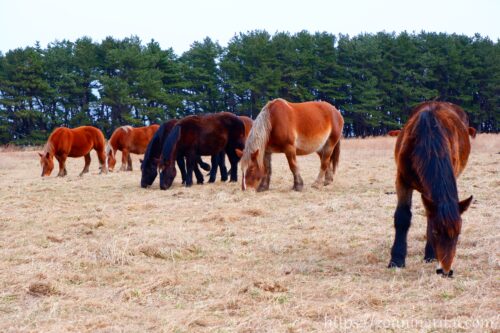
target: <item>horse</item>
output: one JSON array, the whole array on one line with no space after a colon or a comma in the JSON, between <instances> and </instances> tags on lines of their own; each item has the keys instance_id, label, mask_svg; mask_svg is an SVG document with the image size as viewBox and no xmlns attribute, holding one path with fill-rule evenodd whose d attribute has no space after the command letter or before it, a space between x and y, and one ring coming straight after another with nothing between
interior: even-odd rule
<instances>
[{"instance_id":1,"label":"horse","mask_svg":"<svg viewBox=\"0 0 500 333\"><path fill-rule=\"evenodd\" d=\"M107 173L105 149L105 138L102 132L97 128L90 126L83 126L72 129L63 127L57 128L51 133L42 153L39 153L42 170L42 177L50 175L54 167L53 156L59 161L59 168L58 177L63 177L67 175L67 172L65 164L67 157L79 157L84 156L85 160L84 168L80 174L81 176L89 171L89 166L91 161L90 152L93 148L96 152L100 163L101 172Z\"/></svg>"},{"instance_id":2,"label":"horse","mask_svg":"<svg viewBox=\"0 0 500 333\"><path fill-rule=\"evenodd\" d=\"M472 200L472 196L462 201L458 199L456 179L465 168L471 148L469 136L471 132L467 116L463 109L451 103L432 101L421 103L414 108L408 121L398 135L395 150L395 158L397 166L396 184L397 206L394 216L395 237L391 252L391 257L388 267L405 267L405 260L407 252L407 235L411 222L411 203L413 190L420 192L427 218L427 237L424 260L430 262L437 259L439 266L436 272L450 278L454 274L451 268L455 255L458 238L461 231L462 222L461 215L469 206Z\"/></svg>"},{"instance_id":3,"label":"horse","mask_svg":"<svg viewBox=\"0 0 500 333\"><path fill-rule=\"evenodd\" d=\"M122 153L122 163L119 171L133 171L131 156L130 158L130 153L139 154L144 154L146 150L147 146L154 134L158 129L160 125L154 124L153 125L135 128L128 126L121 126L114 131L106 147L106 151L108 167L109 171L113 171L116 163L116 153L119 149Z\"/></svg>"},{"instance_id":4,"label":"horse","mask_svg":"<svg viewBox=\"0 0 500 333\"><path fill-rule=\"evenodd\" d=\"M220 168L221 177L221 181L225 182L228 178L228 173L227 168L225 162L226 153L223 151L216 155L212 156L211 162L212 166L210 173L209 183L215 182L216 178L217 169ZM245 116L237 116L243 122L245 129L245 141L248 136L253 124L253 120L249 117ZM228 172L231 173L231 170Z\"/></svg>"},{"instance_id":5,"label":"horse","mask_svg":"<svg viewBox=\"0 0 500 333\"><path fill-rule=\"evenodd\" d=\"M168 189L172 184L176 174L174 162L176 156L182 156L186 157L187 166L185 187L192 186L192 173L197 156L216 155L223 151L227 154L231 165L230 181L237 182L237 166L239 159L236 153L236 149L243 149L245 142L245 128L243 123L236 115L226 112L218 113L199 116L197 115L189 116L180 120L174 127L168 136L163 147L159 165L160 173L160 188L164 190Z\"/></svg>"},{"instance_id":6,"label":"horse","mask_svg":"<svg viewBox=\"0 0 500 333\"><path fill-rule=\"evenodd\" d=\"M178 119L173 119L162 124L156 132L147 146L144 158L140 160L141 166L141 187L146 188L152 185L158 173L157 169L161 151L165 141L172 129L177 123ZM198 184L202 184L204 182L204 178L198 167L198 165L203 169L207 171L210 170L210 165L202 161L198 155L194 169ZM184 157L181 157L176 160L180 170L183 183L185 183L186 175Z\"/></svg>"},{"instance_id":7,"label":"horse","mask_svg":"<svg viewBox=\"0 0 500 333\"><path fill-rule=\"evenodd\" d=\"M300 175L296 159L296 155L307 155L315 152L319 155L321 162L320 172L313 186L319 187L324 177L324 186L331 183L339 160L340 152L340 142L344 121L339 111L329 103L321 101L298 103L291 103L283 99L275 99L265 105L255 120L246 143L244 151L237 152L241 156L242 182L242 189L251 188L257 188L257 191L264 191L269 189L271 173L271 153L285 153L294 179L293 189L300 192L303 188L303 181Z\"/></svg>"}]
</instances>

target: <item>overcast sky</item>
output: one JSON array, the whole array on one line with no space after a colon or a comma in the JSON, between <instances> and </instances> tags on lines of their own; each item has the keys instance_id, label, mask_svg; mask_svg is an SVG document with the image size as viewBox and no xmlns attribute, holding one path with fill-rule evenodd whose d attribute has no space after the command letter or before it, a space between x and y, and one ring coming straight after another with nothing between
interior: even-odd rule
<instances>
[{"instance_id":1,"label":"overcast sky","mask_svg":"<svg viewBox=\"0 0 500 333\"><path fill-rule=\"evenodd\" d=\"M286 1L258 0L237 1L225 0L174 0L0 0L0 51L4 53L11 49L33 45L38 40L43 47L56 40L68 39L73 41L82 36L89 36L97 42L108 36L120 38L136 35L145 43L153 39L159 42L162 48L172 47L178 55L189 49L193 41L201 41L207 36L224 46L236 33L263 28L272 34L277 31L287 31L293 33L303 30L312 32L323 31L353 35L365 32L372 33L383 31L429 31L465 34L471 36L477 32L496 41L500 36L500 0L341 0L290 0Z\"/></svg>"}]
</instances>

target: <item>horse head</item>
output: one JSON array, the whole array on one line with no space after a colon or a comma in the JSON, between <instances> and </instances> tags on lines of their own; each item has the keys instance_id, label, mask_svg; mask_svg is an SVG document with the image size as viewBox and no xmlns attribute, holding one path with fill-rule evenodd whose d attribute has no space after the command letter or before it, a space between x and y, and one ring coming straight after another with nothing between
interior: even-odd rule
<instances>
[{"instance_id":1,"label":"horse head","mask_svg":"<svg viewBox=\"0 0 500 333\"><path fill-rule=\"evenodd\" d=\"M53 159L53 155L52 157L49 152L45 152L47 153L38 153L40 157L40 163L42 167L42 172L41 177L47 176L51 176L50 175L54 167Z\"/></svg>"},{"instance_id":2,"label":"horse head","mask_svg":"<svg viewBox=\"0 0 500 333\"><path fill-rule=\"evenodd\" d=\"M242 162L241 166L242 170L242 190L246 190L248 186L248 188L257 188L265 175L265 171L263 167L258 163L258 159L259 150L257 150L250 154L250 159L246 161ZM236 151L237 155L241 158L244 153L237 149Z\"/></svg>"},{"instance_id":3,"label":"horse head","mask_svg":"<svg viewBox=\"0 0 500 333\"><path fill-rule=\"evenodd\" d=\"M160 172L160 189L165 190L166 190L171 187L176 175L175 160L176 159L166 159L162 158L158 160L158 168Z\"/></svg>"},{"instance_id":4,"label":"horse head","mask_svg":"<svg viewBox=\"0 0 500 333\"><path fill-rule=\"evenodd\" d=\"M113 171L116 164L116 159L114 155L112 150L111 149L108 153L107 158L108 170L112 172Z\"/></svg>"},{"instance_id":5,"label":"horse head","mask_svg":"<svg viewBox=\"0 0 500 333\"><path fill-rule=\"evenodd\" d=\"M422 199L424 204L428 221L427 237L433 247L435 256L440 266L436 272L446 277L450 277L454 274L451 268L456 252L456 247L462 224L461 214L467 210L473 198L472 196L462 201L458 202L458 214L449 214L449 212L457 209L457 208L451 209L447 204L438 206L432 201L422 195ZM443 216L454 216L454 221L443 221Z\"/></svg>"},{"instance_id":6,"label":"horse head","mask_svg":"<svg viewBox=\"0 0 500 333\"><path fill-rule=\"evenodd\" d=\"M158 163L158 159L153 159L150 161L145 161L141 159L140 161L141 165L141 187L144 188L151 186L154 181L155 180L158 173L157 170Z\"/></svg>"}]
</instances>

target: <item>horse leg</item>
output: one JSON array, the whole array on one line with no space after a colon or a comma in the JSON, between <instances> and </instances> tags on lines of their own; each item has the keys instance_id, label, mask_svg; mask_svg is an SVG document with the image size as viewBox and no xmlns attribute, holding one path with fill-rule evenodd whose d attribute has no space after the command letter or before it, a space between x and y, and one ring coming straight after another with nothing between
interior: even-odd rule
<instances>
[{"instance_id":1,"label":"horse leg","mask_svg":"<svg viewBox=\"0 0 500 333\"><path fill-rule=\"evenodd\" d=\"M429 237L427 237L426 245L425 246L424 261L427 263L429 263L435 260L436 258L433 246L432 245L429 240ZM427 229L428 229L427 234L429 234L429 230L430 226L428 222Z\"/></svg>"},{"instance_id":2,"label":"horse leg","mask_svg":"<svg viewBox=\"0 0 500 333\"><path fill-rule=\"evenodd\" d=\"M407 253L407 234L411 224L411 204L413 189L404 184L398 176L396 183L396 188L398 200L397 207L394 215L395 237L394 243L391 250L391 259L388 268L397 267L405 267L405 260Z\"/></svg>"},{"instance_id":3,"label":"horse leg","mask_svg":"<svg viewBox=\"0 0 500 333\"><path fill-rule=\"evenodd\" d=\"M193 178L192 180L193 175L194 165L196 162L196 155L192 154L190 154L186 156L186 168L187 166L186 173L186 181L185 186L188 187L192 186L193 182Z\"/></svg>"},{"instance_id":4,"label":"horse leg","mask_svg":"<svg viewBox=\"0 0 500 333\"><path fill-rule=\"evenodd\" d=\"M59 167L59 171L57 177L63 177L67 175L66 166L65 168L66 155L62 155L60 156L56 156L57 161L58 159Z\"/></svg>"},{"instance_id":5,"label":"horse leg","mask_svg":"<svg viewBox=\"0 0 500 333\"><path fill-rule=\"evenodd\" d=\"M272 173L271 164L271 152L265 152L264 159L264 165L265 175L256 191L259 192L269 190L271 174Z\"/></svg>"},{"instance_id":6,"label":"horse leg","mask_svg":"<svg viewBox=\"0 0 500 333\"><path fill-rule=\"evenodd\" d=\"M204 177L202 173L199 168L197 159L194 163L194 164L193 168L194 172L197 182L197 184L203 184L204 182Z\"/></svg>"},{"instance_id":7,"label":"horse leg","mask_svg":"<svg viewBox=\"0 0 500 333\"><path fill-rule=\"evenodd\" d=\"M78 175L80 176L84 176L82 175L89 172L89 166L91 161L90 152L84 156L85 162L84 168L80 174Z\"/></svg>"},{"instance_id":8,"label":"horse leg","mask_svg":"<svg viewBox=\"0 0 500 333\"><path fill-rule=\"evenodd\" d=\"M127 171L133 171L132 162L131 156L129 152L127 160Z\"/></svg>"},{"instance_id":9,"label":"horse leg","mask_svg":"<svg viewBox=\"0 0 500 333\"><path fill-rule=\"evenodd\" d=\"M238 163L240 159L236 154L235 150L230 150L226 152L231 165L230 176L230 182L237 182ZM221 155L219 155L219 158L221 158ZM222 158L224 158L224 155L222 155Z\"/></svg>"},{"instance_id":10,"label":"horse leg","mask_svg":"<svg viewBox=\"0 0 500 333\"><path fill-rule=\"evenodd\" d=\"M180 172L181 172L182 184L185 184L186 180L186 168L184 156L180 156L180 154L177 158L177 162Z\"/></svg>"},{"instance_id":11,"label":"horse leg","mask_svg":"<svg viewBox=\"0 0 500 333\"><path fill-rule=\"evenodd\" d=\"M301 175L300 177L299 168L296 159L296 150L294 146L290 145L285 149L285 154L287 158L289 166L294 178L294 181L293 190L297 191L301 191L303 188L303 181Z\"/></svg>"},{"instance_id":12,"label":"horse leg","mask_svg":"<svg viewBox=\"0 0 500 333\"><path fill-rule=\"evenodd\" d=\"M217 170L219 165L219 154L215 154L211 156L211 167L209 175L210 175L209 179L209 183L214 183L216 179Z\"/></svg>"},{"instance_id":13,"label":"horse leg","mask_svg":"<svg viewBox=\"0 0 500 333\"><path fill-rule=\"evenodd\" d=\"M225 153L223 150L219 155L218 159L221 176L221 181L225 182L226 181L228 180L228 171L225 162Z\"/></svg>"},{"instance_id":14,"label":"horse leg","mask_svg":"<svg viewBox=\"0 0 500 333\"><path fill-rule=\"evenodd\" d=\"M318 174L317 178L311 187L318 188L322 185L324 179L324 185L327 185L326 175L329 169L331 163L330 162L330 157L333 151L334 150L329 147L324 147L321 151L317 153L320 158L320 170ZM333 171L332 173L332 179L333 177Z\"/></svg>"},{"instance_id":15,"label":"horse leg","mask_svg":"<svg viewBox=\"0 0 500 333\"><path fill-rule=\"evenodd\" d=\"M120 171L126 171L127 167L126 167L128 159L129 154L127 149L122 149L122 163L120 169Z\"/></svg>"}]
</instances>

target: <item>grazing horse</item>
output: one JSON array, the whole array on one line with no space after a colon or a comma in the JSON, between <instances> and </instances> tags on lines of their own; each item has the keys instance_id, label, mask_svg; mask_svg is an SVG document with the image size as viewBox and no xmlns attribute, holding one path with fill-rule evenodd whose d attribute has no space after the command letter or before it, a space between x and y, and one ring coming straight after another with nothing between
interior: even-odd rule
<instances>
[{"instance_id":1,"label":"grazing horse","mask_svg":"<svg viewBox=\"0 0 500 333\"><path fill-rule=\"evenodd\" d=\"M116 153L119 149L122 153L122 163L119 171L133 171L130 153L139 154L144 154L146 150L147 146L154 134L158 129L160 125L154 124L153 125L135 128L128 126L123 126L116 129L109 140L106 148L106 152L109 170L113 172L116 162Z\"/></svg>"},{"instance_id":2,"label":"grazing horse","mask_svg":"<svg viewBox=\"0 0 500 333\"><path fill-rule=\"evenodd\" d=\"M181 119L173 129L168 136L163 147L159 167L161 171L160 176L160 188L164 190L168 189L172 184L176 174L174 162L176 157L181 156L186 157L187 166L186 179L185 185L188 187L192 185L192 173L197 156L216 155L223 151L227 154L231 165L231 170L230 181L237 181L237 165L239 158L236 153L236 149L243 149L245 142L245 128L243 122L236 116L227 112L214 113L201 116L191 116Z\"/></svg>"},{"instance_id":3,"label":"grazing horse","mask_svg":"<svg viewBox=\"0 0 500 333\"><path fill-rule=\"evenodd\" d=\"M156 132L147 146L143 161L141 159L141 187L145 188L152 185L157 175L158 162L161 155L162 148L166 139L174 126L179 122L175 119L163 123ZM198 165L205 170L210 170L210 165L203 162L198 155L196 166L195 164L194 170L198 184L203 184L204 178L198 167ZM176 159L181 173L183 183L185 182L186 174L184 156Z\"/></svg>"},{"instance_id":4,"label":"grazing horse","mask_svg":"<svg viewBox=\"0 0 500 333\"><path fill-rule=\"evenodd\" d=\"M271 171L271 153L285 153L294 179L293 189L300 192L303 188L303 181L300 175L295 155L306 155L316 152L321 160L321 169L313 186L319 187L324 177L324 185L331 183L339 160L340 152L340 142L344 121L339 111L333 106L326 102L320 102L291 103L281 99L275 99L265 105L254 122L243 152L237 152L242 156L241 165L243 175L242 186L243 191L248 187L257 188L257 191L269 190Z\"/></svg>"},{"instance_id":5,"label":"grazing horse","mask_svg":"<svg viewBox=\"0 0 500 333\"><path fill-rule=\"evenodd\" d=\"M394 216L395 238L391 253L390 267L404 267L407 250L407 233L411 223L411 202L413 190L420 192L427 216L427 239L424 260L428 263L436 258L440 265L436 273L451 277L454 272L451 268L456 251L456 247L462 224L461 215L469 206L472 200L472 196L459 202L457 188L456 179L465 168L471 148L469 138L470 131L467 115L461 108L450 103L433 101L419 104L414 109L407 123L398 135L395 151L395 158L397 166L396 187L398 202Z\"/></svg>"},{"instance_id":6,"label":"grazing horse","mask_svg":"<svg viewBox=\"0 0 500 333\"><path fill-rule=\"evenodd\" d=\"M90 126L84 126L72 129L64 127L59 127L52 132L44 148L43 153L39 153L40 157L40 162L42 166L42 177L50 175L54 167L53 156L59 161L59 170L58 177L63 177L67 175L65 164L67 157L79 157L84 156L85 160L85 165L80 175L81 176L89 171L89 166L91 161L90 152L93 148L96 152L100 163L101 172L107 173L105 150L105 139L103 133L97 128Z\"/></svg>"},{"instance_id":7,"label":"grazing horse","mask_svg":"<svg viewBox=\"0 0 500 333\"><path fill-rule=\"evenodd\" d=\"M210 173L209 183L212 183L216 181L217 168L220 168L221 177L221 181L225 182L228 178L228 173L227 168L225 164L225 156L226 156L224 151L223 151L217 155L212 156L211 162L212 166ZM238 116L243 123L245 128L245 142L248 136L253 124L253 120L246 116Z\"/></svg>"}]
</instances>

